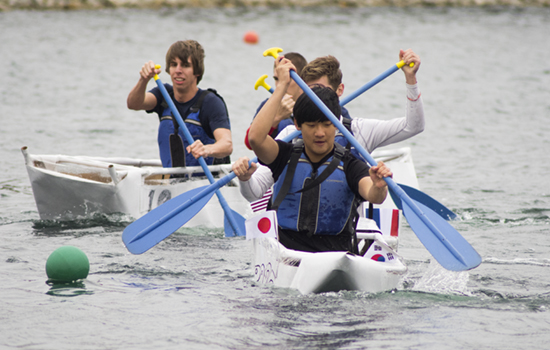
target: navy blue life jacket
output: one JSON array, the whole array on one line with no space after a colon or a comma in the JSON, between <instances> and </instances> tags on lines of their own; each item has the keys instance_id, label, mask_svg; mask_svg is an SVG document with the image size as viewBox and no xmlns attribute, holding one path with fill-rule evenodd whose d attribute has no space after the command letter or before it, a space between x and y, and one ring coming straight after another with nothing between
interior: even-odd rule
<instances>
[{"instance_id":1,"label":"navy blue life jacket","mask_svg":"<svg viewBox=\"0 0 550 350\"><path fill-rule=\"evenodd\" d=\"M165 100L161 104L164 108L160 121L157 140L159 145L160 156L163 167L174 167L199 166L201 163L185 150L189 145L182 130L173 116L172 112ZM200 114L203 102L207 94L212 93L216 94L225 103L222 97L213 89L208 89L203 91L198 99L182 118L194 140L200 140L204 145L213 144L215 140L207 135L200 121ZM230 163L230 156L222 158L206 157L204 159L207 165L217 164L226 164ZM173 99L173 92L170 94Z\"/></svg>"},{"instance_id":2,"label":"navy blue life jacket","mask_svg":"<svg viewBox=\"0 0 550 350\"><path fill-rule=\"evenodd\" d=\"M309 235L337 235L343 232L348 232L353 234L357 215L357 207L359 200L348 186L345 174L343 170L343 158L347 150L336 142L334 154L316 170L304 154L303 139L295 143L291 158L273 188L273 201L270 205L271 209L277 211L278 223L281 228L294 231L305 232Z\"/></svg>"}]
</instances>

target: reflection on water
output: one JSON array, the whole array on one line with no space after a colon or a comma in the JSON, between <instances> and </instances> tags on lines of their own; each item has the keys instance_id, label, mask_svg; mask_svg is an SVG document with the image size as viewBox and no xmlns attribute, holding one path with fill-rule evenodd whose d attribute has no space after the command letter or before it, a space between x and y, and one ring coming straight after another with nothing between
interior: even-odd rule
<instances>
[{"instance_id":1,"label":"reflection on water","mask_svg":"<svg viewBox=\"0 0 550 350\"><path fill-rule=\"evenodd\" d=\"M61 297L73 297L83 295L91 295L95 293L92 291L86 290L85 282L79 281L68 283L55 283L47 281L46 283L52 287L45 293L52 296Z\"/></svg>"}]
</instances>

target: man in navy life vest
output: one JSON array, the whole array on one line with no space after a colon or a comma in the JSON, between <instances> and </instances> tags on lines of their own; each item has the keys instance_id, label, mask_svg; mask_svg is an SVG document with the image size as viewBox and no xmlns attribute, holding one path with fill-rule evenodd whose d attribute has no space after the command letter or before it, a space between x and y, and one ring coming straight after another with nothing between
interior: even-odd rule
<instances>
[{"instance_id":1,"label":"man in navy life vest","mask_svg":"<svg viewBox=\"0 0 550 350\"><path fill-rule=\"evenodd\" d=\"M155 68L154 61L149 61L141 68L139 81L130 92L127 99L128 108L134 110L145 110L149 113L157 113L160 120L158 140L161 161L164 167L189 166L199 166L198 158L202 156L208 164L230 163L229 157L233 149L229 119L226 106L222 98L212 89L203 90L198 87L204 72L204 51L201 45L193 40L177 41L171 45L166 55L166 71L170 76L172 84L164 84L181 116L195 141L191 144L187 143L182 131L158 87L146 91L148 82L162 70Z\"/></svg>"}]
</instances>

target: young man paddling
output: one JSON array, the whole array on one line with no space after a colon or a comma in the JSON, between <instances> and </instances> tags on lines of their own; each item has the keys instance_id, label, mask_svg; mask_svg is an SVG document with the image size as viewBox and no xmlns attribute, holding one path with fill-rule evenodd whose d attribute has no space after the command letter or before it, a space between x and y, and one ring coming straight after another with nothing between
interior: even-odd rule
<instances>
[{"instance_id":1,"label":"young man paddling","mask_svg":"<svg viewBox=\"0 0 550 350\"><path fill-rule=\"evenodd\" d=\"M160 90L156 87L147 92L147 84L156 74L160 74L160 69L155 69L155 63L150 61L143 65L140 72L140 78L129 94L127 101L128 108L135 110L146 110L148 114L154 112L158 114L160 122L158 136L158 141L161 161L164 167L181 166L198 166L198 158L202 156L208 164L229 163L229 156L233 150L229 118L224 101L213 89L203 90L198 87L204 73L204 51L201 45L193 40L175 42L169 49L166 55L166 71L171 77L172 85L164 84L187 127L195 140L193 144L189 145L164 99Z\"/></svg>"},{"instance_id":2,"label":"young man paddling","mask_svg":"<svg viewBox=\"0 0 550 350\"><path fill-rule=\"evenodd\" d=\"M279 241L288 248L303 251L356 251L355 238L355 226L358 215L356 208L361 200L367 200L373 203L382 203L387 196L387 186L383 178L392 175L391 171L381 162L375 167L370 168L363 162L353 156L341 146L334 142L337 129L304 93L298 100L293 109L296 128L302 131L303 139L295 145L274 140L269 133L281 101L286 93L291 80L289 70L295 68L287 58L276 59L276 68L279 79L279 86L255 118L250 128L249 135L250 144L263 165L267 165L272 172L275 180L272 209L276 210L279 224ZM340 115L341 111L337 95L332 89L318 86L312 89L335 115Z\"/></svg>"}]
</instances>

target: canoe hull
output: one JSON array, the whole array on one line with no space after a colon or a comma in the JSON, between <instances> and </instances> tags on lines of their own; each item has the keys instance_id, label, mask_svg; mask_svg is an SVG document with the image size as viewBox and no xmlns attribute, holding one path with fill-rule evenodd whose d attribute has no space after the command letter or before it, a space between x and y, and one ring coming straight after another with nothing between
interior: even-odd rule
<instances>
[{"instance_id":1,"label":"canoe hull","mask_svg":"<svg viewBox=\"0 0 550 350\"><path fill-rule=\"evenodd\" d=\"M131 160L133 164L152 164L143 166L121 164L107 159L82 157L30 155L24 150L26 166L40 218L44 220L73 220L89 218L96 214L124 214L136 219L159 206L168 200L197 187L209 185L208 179L193 179L186 181L170 179L170 169L164 169L153 161ZM206 206L185 225L190 226L224 227L224 212L215 195ZM238 182L232 182L220 190L233 210L243 214L251 212L250 205L240 194ZM230 171L230 164L225 171Z\"/></svg>"},{"instance_id":2,"label":"canoe hull","mask_svg":"<svg viewBox=\"0 0 550 350\"><path fill-rule=\"evenodd\" d=\"M366 240L374 241L362 256L344 252L320 252L314 253L297 251L286 248L273 237L250 238L253 246L254 266L254 281L261 284L272 285L278 287L298 289L302 294L329 292L344 290L354 290L373 293L391 290L399 286L402 275L408 270L395 250L397 246L397 237L390 237L384 238L372 220L361 218L364 222L368 221L373 229L367 233L357 234L364 244ZM247 237L259 236L249 232L250 224L247 228Z\"/></svg>"}]
</instances>

